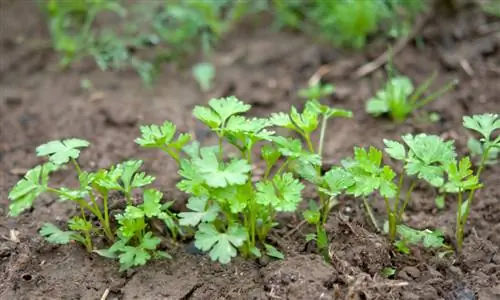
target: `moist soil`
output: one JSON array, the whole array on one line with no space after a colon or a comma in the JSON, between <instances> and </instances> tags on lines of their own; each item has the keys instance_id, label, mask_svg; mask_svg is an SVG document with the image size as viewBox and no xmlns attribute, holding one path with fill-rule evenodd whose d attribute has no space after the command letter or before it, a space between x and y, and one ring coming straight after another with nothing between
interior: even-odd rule
<instances>
[{"instance_id":1,"label":"moist soil","mask_svg":"<svg viewBox=\"0 0 500 300\"><path fill-rule=\"evenodd\" d=\"M166 200L177 200L177 210L182 210L187 197L174 189L177 179L175 164L160 152L141 150L133 141L138 135L138 126L171 120L183 131L194 133L203 143L211 143L210 135L191 117L191 108L214 97L233 95L254 105L253 113L259 115L288 110L291 105L304 106L296 93L322 65L331 66L322 80L336 85L337 93L327 100L330 105L351 109L354 113L354 119L331 121L325 146L326 161L333 162L351 154L353 146L382 146L382 138L397 139L404 133L428 132L457 140L457 148L462 155L467 153L466 143L471 134L461 127L461 116L477 113L500 112L500 53L499 20L486 15L479 8L467 6L453 13L438 11L417 34L417 43L411 42L393 59L396 68L420 84L435 70L439 74L433 88L458 78L460 85L427 107L442 116L438 122L430 122L420 114L397 126L384 118L374 119L364 112L365 101L384 83L385 71L381 69L360 78L355 78L357 68L377 58L387 48L387 41L374 39L364 52L341 51L296 33L272 31L261 19L243 24L220 43L213 58L218 73L214 87L210 92L201 92L188 70L170 65L165 67L154 88L146 88L133 71L101 72L90 62L82 62L67 70L59 69L57 56L44 43L48 38L44 21L32 1L4 1L0 3L0 214L0 299L320 299L500 299L500 165L489 167L482 174L486 187L478 192L467 226L466 239L462 255L441 258L434 252L415 247L409 256L396 253L383 235L377 233L367 220L360 203L352 199L342 199L331 215L327 228L330 239L328 263L316 252L314 245L305 242L304 235L311 230L305 226L288 235L301 219L292 216L281 219L281 225L272 235L272 241L287 254L284 260L245 260L237 257L227 266L212 262L188 242L169 249L174 259L153 261L143 267L120 274L117 263L88 253L78 245L53 246L43 241L37 233L42 224L48 221L61 223L76 212L74 207L46 195L38 200L33 209L17 218L7 218L8 191L22 176L26 170L41 162L34 154L34 147L49 140L71 137L86 138L93 146L82 152L81 164L91 169L102 168L130 158L144 159L146 171L157 177L154 186L164 192ZM415 228L441 228L452 242L456 206L450 198L444 209L438 210L434 204L435 192L423 186L418 188L407 211L406 223ZM74 179L68 170L56 174L55 184L74 184ZM383 222L383 204L374 199L375 215ZM381 274L386 267L395 268L396 274L390 279ZM94 84L90 90L81 89L80 81L87 78Z\"/></svg>"}]
</instances>

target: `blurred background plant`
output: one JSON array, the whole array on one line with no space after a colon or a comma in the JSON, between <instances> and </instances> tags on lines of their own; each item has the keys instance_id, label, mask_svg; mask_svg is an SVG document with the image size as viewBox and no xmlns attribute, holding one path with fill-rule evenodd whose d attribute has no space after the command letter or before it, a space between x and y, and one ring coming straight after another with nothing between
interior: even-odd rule
<instances>
[{"instance_id":1,"label":"blurred background plant","mask_svg":"<svg viewBox=\"0 0 500 300\"><path fill-rule=\"evenodd\" d=\"M54 50L61 54L61 67L68 67L77 61L91 57L101 70L131 68L135 70L147 85L151 85L157 76L162 63L173 62L182 64L189 55L198 54L202 56L200 66L193 67L193 75L203 90L208 90L215 74L215 68L209 64L211 51L223 35L244 18L259 13L267 13L272 15L276 29L291 29L301 31L339 46L360 49L366 44L370 36L382 32L387 36L395 38L407 34L416 15L425 9L427 2L419 0L339 0L335 1L267 0L243 1L217 0L160 0L138 1L112 0L36 0L46 16Z\"/></svg>"}]
</instances>

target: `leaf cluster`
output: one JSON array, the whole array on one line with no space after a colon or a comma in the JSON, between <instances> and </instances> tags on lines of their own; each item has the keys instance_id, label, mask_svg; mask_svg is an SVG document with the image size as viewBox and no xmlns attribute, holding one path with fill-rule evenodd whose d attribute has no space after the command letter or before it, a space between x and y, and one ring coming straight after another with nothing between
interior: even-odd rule
<instances>
[{"instance_id":1,"label":"leaf cluster","mask_svg":"<svg viewBox=\"0 0 500 300\"><path fill-rule=\"evenodd\" d=\"M395 122L401 122L407 119L409 115L436 99L447 91L456 84L456 82L452 82L435 92L425 97L423 95L429 88L435 78L436 74L435 72L434 74L418 87L414 88L412 81L408 77L400 76L391 77L383 89L378 91L375 97L369 99L366 104L366 112L377 117L379 116L388 114Z\"/></svg>"},{"instance_id":2,"label":"leaf cluster","mask_svg":"<svg viewBox=\"0 0 500 300\"><path fill-rule=\"evenodd\" d=\"M308 101L304 110L300 112L294 107L287 113L274 113L268 118L252 118L244 115L250 110L250 106L233 97L210 100L207 106L198 106L194 108L193 115L217 135L219 142L216 146L202 146L196 141L185 143L178 147L170 147L175 136L184 137L176 133L173 124L166 122L164 126L165 130L154 130L157 134L156 139L149 138L151 130L155 125L141 128L142 136L135 141L141 145L162 149L178 162L181 179L176 187L190 195L187 207L190 211L179 213L179 225L196 227L195 244L201 251L207 251L213 260L226 263L238 253L260 257L263 249L267 255L282 258L282 254L267 241L268 232L277 224L275 220L277 214L281 212L294 212L302 199L301 191L304 187L297 175L307 179L320 178L319 169L321 162L321 156L317 154L311 142L311 133L318 128L320 116L326 119L340 116L349 117L351 112L325 107L315 100ZM261 159L267 165L263 178L255 179L252 164L255 158ZM303 140L275 135L274 127L280 127L298 133ZM236 153L228 152L223 145L232 145Z\"/></svg>"}]
</instances>

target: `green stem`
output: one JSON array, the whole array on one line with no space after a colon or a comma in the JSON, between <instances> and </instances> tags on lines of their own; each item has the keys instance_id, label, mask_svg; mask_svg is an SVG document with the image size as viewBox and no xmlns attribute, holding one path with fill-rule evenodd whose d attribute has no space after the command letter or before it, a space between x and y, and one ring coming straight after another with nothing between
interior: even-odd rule
<instances>
[{"instance_id":1,"label":"green stem","mask_svg":"<svg viewBox=\"0 0 500 300\"><path fill-rule=\"evenodd\" d=\"M363 201L365 208L365 209L367 212L371 222L375 228L377 232L381 230L380 229L377 222L375 217L374 216L373 211L369 203L368 202L366 197L363 197Z\"/></svg>"},{"instance_id":2,"label":"green stem","mask_svg":"<svg viewBox=\"0 0 500 300\"><path fill-rule=\"evenodd\" d=\"M397 193L395 199L395 210L396 212L399 211L399 205L402 188L404 181L404 173L401 173L399 178L398 185Z\"/></svg>"},{"instance_id":3,"label":"green stem","mask_svg":"<svg viewBox=\"0 0 500 300\"><path fill-rule=\"evenodd\" d=\"M434 100L439 96L445 93L446 92L455 85L456 85L456 81L453 81L449 83L444 87L428 96L414 105L414 110L418 109L433 101Z\"/></svg>"},{"instance_id":4,"label":"green stem","mask_svg":"<svg viewBox=\"0 0 500 300\"><path fill-rule=\"evenodd\" d=\"M106 228L110 228L109 212L108 203L108 195L103 195L103 199L104 217L104 227Z\"/></svg>"},{"instance_id":5,"label":"green stem","mask_svg":"<svg viewBox=\"0 0 500 300\"><path fill-rule=\"evenodd\" d=\"M396 218L397 211L396 213L392 211L390 205L388 197L384 197L384 199L386 207L386 211L388 216L389 232L389 237L392 242L396 239L397 229L397 216Z\"/></svg>"},{"instance_id":6,"label":"green stem","mask_svg":"<svg viewBox=\"0 0 500 300\"><path fill-rule=\"evenodd\" d=\"M457 226L456 230L457 250L459 252L461 251L463 243L464 228L468 217L470 212L471 205L476 191L476 189L470 191L469 195L468 195L464 214L462 215L461 209L463 200L461 191L459 189L459 195L457 213ZM478 181L481 174L484 169L486 160L489 154L491 147L487 147L484 151L478 170L476 174Z\"/></svg>"},{"instance_id":7,"label":"green stem","mask_svg":"<svg viewBox=\"0 0 500 300\"><path fill-rule=\"evenodd\" d=\"M89 231L84 231L85 241L85 245L86 249L90 254L93 250L93 246ZM85 217L85 212L83 206L80 206L80 211L82 218L85 222L87 222L86 215Z\"/></svg>"},{"instance_id":8,"label":"green stem","mask_svg":"<svg viewBox=\"0 0 500 300\"><path fill-rule=\"evenodd\" d=\"M318 156L319 154L321 158L322 156L323 148L324 138L326 130L328 118L327 116L323 116L320 132L320 135L318 147Z\"/></svg>"},{"instance_id":9,"label":"green stem","mask_svg":"<svg viewBox=\"0 0 500 300\"><path fill-rule=\"evenodd\" d=\"M397 222L400 223L403 216L405 210L411 198L411 194L414 189L416 185L417 180L413 180L411 184L409 189L406 194L405 199L401 207L398 212L398 208L396 205L395 211L397 214ZM396 203L399 203L399 199L396 199Z\"/></svg>"},{"instance_id":10,"label":"green stem","mask_svg":"<svg viewBox=\"0 0 500 300\"><path fill-rule=\"evenodd\" d=\"M274 176L276 176L283 172L286 167L290 161L291 160L287 158L285 161L276 172Z\"/></svg>"},{"instance_id":11,"label":"green stem","mask_svg":"<svg viewBox=\"0 0 500 300\"><path fill-rule=\"evenodd\" d=\"M174 159L178 165L180 163L180 159L178 154L173 151L167 146L163 147L161 149Z\"/></svg>"},{"instance_id":12,"label":"green stem","mask_svg":"<svg viewBox=\"0 0 500 300\"><path fill-rule=\"evenodd\" d=\"M308 134L304 134L303 136L306 142L308 148L311 153L315 153L314 148L312 144L310 136Z\"/></svg>"},{"instance_id":13,"label":"green stem","mask_svg":"<svg viewBox=\"0 0 500 300\"><path fill-rule=\"evenodd\" d=\"M462 207L463 199L462 191L459 188L458 197L457 217L456 220L456 231L455 229L456 234L457 252L460 252L462 248L463 240L463 228L462 219L463 221L461 207Z\"/></svg>"},{"instance_id":14,"label":"green stem","mask_svg":"<svg viewBox=\"0 0 500 300\"><path fill-rule=\"evenodd\" d=\"M72 158L71 160L73 165L74 165L75 168L78 175L79 177L82 172L81 169L78 164L76 160Z\"/></svg>"}]
</instances>

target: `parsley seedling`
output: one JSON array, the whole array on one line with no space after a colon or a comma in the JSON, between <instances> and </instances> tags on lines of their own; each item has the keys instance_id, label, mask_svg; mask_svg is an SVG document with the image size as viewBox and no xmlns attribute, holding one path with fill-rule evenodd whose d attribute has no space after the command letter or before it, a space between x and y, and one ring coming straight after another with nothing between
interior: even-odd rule
<instances>
[{"instance_id":1,"label":"parsley seedling","mask_svg":"<svg viewBox=\"0 0 500 300\"><path fill-rule=\"evenodd\" d=\"M435 135L419 134L415 135L407 134L402 137L404 144L395 141L387 140L383 140L386 146L385 151L391 158L403 162L404 171L400 174L395 196L394 210L393 208L394 215L389 218L389 235L392 241L396 236L396 226L400 223L406 208L411 198L411 194L415 187L418 180L422 180L435 187L442 187L445 181L445 172L449 163L454 161L456 157L455 147L452 141L445 141L441 138ZM406 176L411 178L409 187L403 200L401 196Z\"/></svg>"},{"instance_id":2,"label":"parsley seedling","mask_svg":"<svg viewBox=\"0 0 500 300\"><path fill-rule=\"evenodd\" d=\"M311 133L319 126L319 116L323 116L323 122L334 116L350 116L350 112L328 108L315 101L310 101L302 113L293 107L289 114L277 113L268 118L250 118L243 116L251 107L234 97L209 100L208 106L196 106L192 114L218 136L218 145L202 147L196 140L189 143L191 139L188 135L176 134L175 125L166 121L162 127L154 125L141 127L142 136L135 141L140 145L162 149L178 163L181 179L176 187L190 195L187 206L190 211L179 213L180 225L198 227L195 237L195 246L204 251L208 251L211 258L222 263L228 263L239 251L242 255L260 257L263 249L268 256L282 258L283 254L266 241L270 230L277 225L276 220L277 214L281 212L294 212L302 199L301 191L305 187L293 173L303 174L305 179L321 178L320 166L322 158L312 145ZM262 178L255 180L252 168L257 144L262 144L259 157L266 163L266 169ZM284 127L300 133L306 146L300 140L276 135L271 127ZM223 143L231 144L237 153L225 153ZM300 165L305 165L306 169L296 168Z\"/></svg>"},{"instance_id":3,"label":"parsley seedling","mask_svg":"<svg viewBox=\"0 0 500 300\"><path fill-rule=\"evenodd\" d=\"M175 239L180 230L176 223L176 216L167 210L172 204L172 202L161 204L162 193L153 189L145 189L143 195L143 203L137 206L128 205L124 212L115 216L119 224L117 232L118 240L108 249L95 251L101 255L110 258L118 258L120 263L120 271L124 271L136 266L140 266L146 264L152 257L158 257L171 258L166 252L157 250L157 248L160 243L160 238L155 237L148 227L148 219L157 218L164 221L172 236Z\"/></svg>"},{"instance_id":4,"label":"parsley seedling","mask_svg":"<svg viewBox=\"0 0 500 300\"><path fill-rule=\"evenodd\" d=\"M40 232L49 242L63 244L73 241L82 243L90 253L93 249L92 236L103 234L110 243L116 239L111 226L108 200L111 191L118 191L125 194L130 203L130 195L133 189L142 187L152 182L154 178L138 171L143 161L128 161L110 168L109 170L100 170L96 172L83 171L77 161L80 154L80 149L90 145L87 141L79 139L54 140L36 148L37 156L48 156L49 161L28 171L23 178L12 189L9 194L9 215L17 216L32 206L35 200L42 194L46 192L56 194L61 201L72 201L78 205L81 214L72 218L68 221L69 231L64 231L51 224L45 224ZM77 188L60 187L56 188L49 185L50 174L58 169L70 163L74 166L79 184ZM99 221L97 226L86 214L89 213Z\"/></svg>"},{"instance_id":5,"label":"parsley seedling","mask_svg":"<svg viewBox=\"0 0 500 300\"><path fill-rule=\"evenodd\" d=\"M435 73L430 77L421 85L416 90L408 77L400 76L390 78L383 90L378 91L376 96L368 100L366 107L367 112L377 117L388 113L395 122L401 122L407 119L410 114L433 101L457 84L454 80L439 90L426 97L422 97L423 93L426 92L434 79L436 75Z\"/></svg>"},{"instance_id":6,"label":"parsley seedling","mask_svg":"<svg viewBox=\"0 0 500 300\"><path fill-rule=\"evenodd\" d=\"M445 190L458 193L457 217L455 234L457 251L461 251L463 244L464 228L468 218L473 198L476 190L482 187L480 180L480 176L487 163L491 153L500 149L500 136L494 137L493 135L495 131L500 129L500 119L498 114L484 114L480 115L466 116L463 119L463 126L480 134L481 136L480 140L482 152L480 163L476 173L473 172L471 162L469 158L462 158L459 163L455 162L448 164L447 172L449 181L445 185ZM466 200L463 199L466 191L469 193Z\"/></svg>"}]
</instances>

